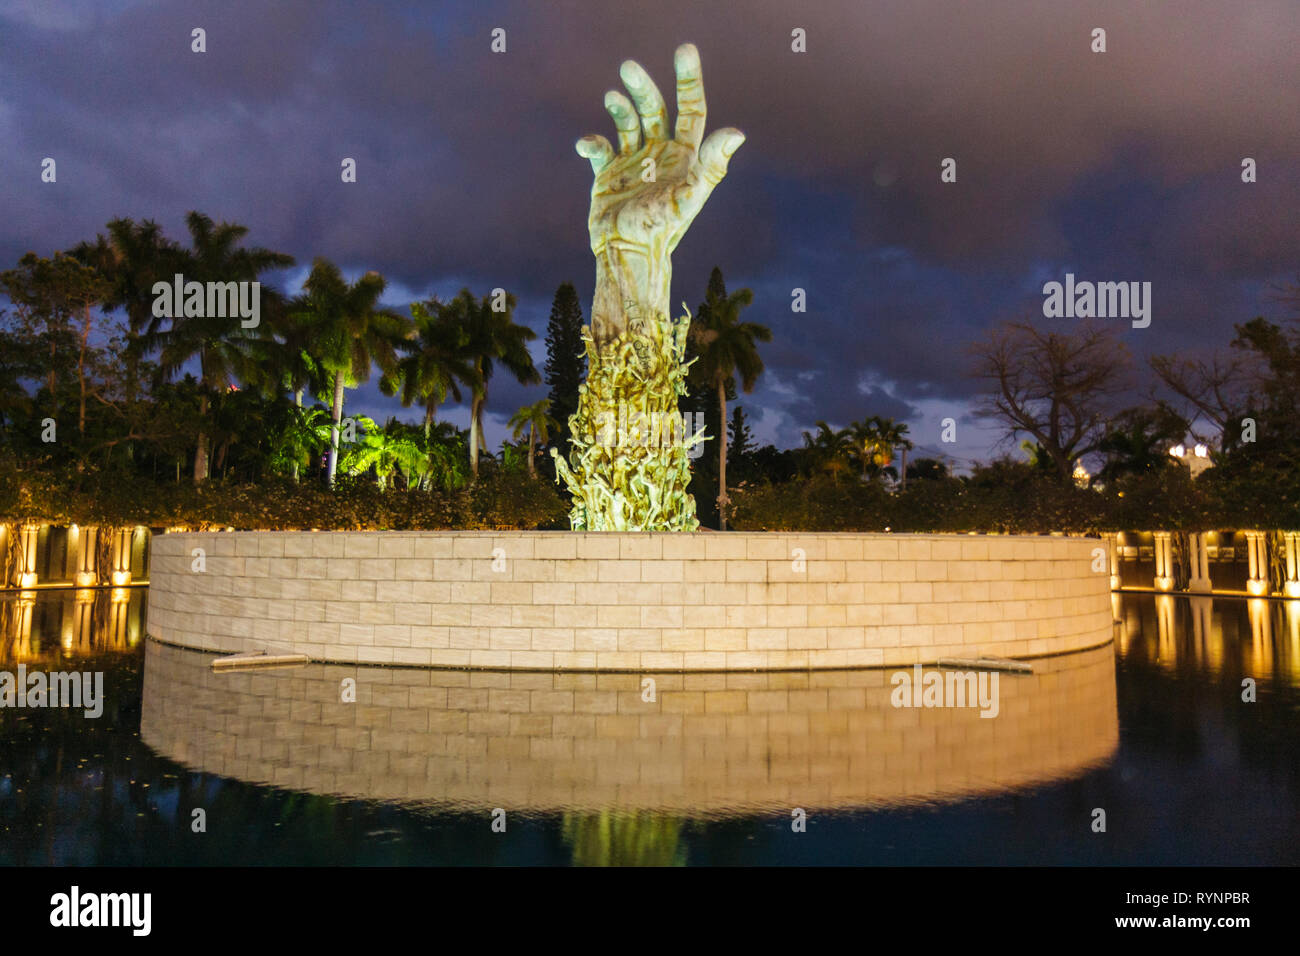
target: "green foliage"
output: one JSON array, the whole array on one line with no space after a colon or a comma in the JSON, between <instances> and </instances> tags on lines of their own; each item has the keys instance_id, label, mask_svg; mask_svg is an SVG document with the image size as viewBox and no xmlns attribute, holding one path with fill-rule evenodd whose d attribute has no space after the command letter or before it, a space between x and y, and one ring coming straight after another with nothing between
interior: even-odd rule
<instances>
[{"instance_id":1,"label":"green foliage","mask_svg":"<svg viewBox=\"0 0 1300 956\"><path fill-rule=\"evenodd\" d=\"M823 475L786 482L746 485L736 489L734 525L737 529L779 531L844 531L1038 533L1053 531L1077 533L1147 529L1202 530L1213 528L1300 528L1300 467L1288 473L1212 469L1194 481L1185 467L1171 467L1125 476L1105 488L1081 488L1060 483L1055 476L1028 463L1000 460L978 469L970 476L961 478L941 476L909 482L905 491L889 494L878 483L839 479Z\"/></svg>"},{"instance_id":2,"label":"green foliage","mask_svg":"<svg viewBox=\"0 0 1300 956\"><path fill-rule=\"evenodd\" d=\"M547 354L544 379L549 388L550 411L557 423L553 435L556 447L563 453L567 453L568 419L577 412L579 389L586 375L586 354L582 338L583 314L576 289L571 282L565 282L557 288L548 322L545 342Z\"/></svg>"},{"instance_id":3,"label":"green foliage","mask_svg":"<svg viewBox=\"0 0 1300 956\"><path fill-rule=\"evenodd\" d=\"M694 500L687 491L690 474L689 450L696 436L683 434L676 401L685 388L686 370L681 362L691 318L687 315L675 320L663 315L644 323L640 334L624 332L598 348L588 330L584 330L590 373L581 393L578 412L570 419L570 455L567 461L551 450L557 474L574 499L569 523L573 530L604 531L694 531L699 528Z\"/></svg>"},{"instance_id":4,"label":"green foliage","mask_svg":"<svg viewBox=\"0 0 1300 956\"><path fill-rule=\"evenodd\" d=\"M190 281L251 281L292 261L288 255L244 245L247 228L192 212L187 216L188 244L173 243L154 222L114 219L103 235L45 259L29 253L0 277L10 308L0 311L0 519L38 522L240 528L562 527L568 502L549 479L589 468L616 475L606 500L586 502L584 513L624 507L613 492L635 486L636 500L694 528L693 491L705 522L717 516L715 492L736 481L734 526L792 530L1016 531L1300 527L1300 327L1257 318L1236 327L1231 360L1151 359L1171 398L1114 413L1115 355L1105 335L1077 337L1005 332L982 351L994 411L1024 443L1030 461L995 460L958 479L936 460L912 460L906 489L880 478L895 474L896 450L910 447L906 425L873 415L840 431L821 421L797 449L754 448L740 407L724 422L725 403L753 386L763 367L756 344L771 339L766 328L740 320L749 290L729 294L717 268L695 322L667 324L606 362L593 355L586 396L590 414L626 404L666 416L674 409L704 412L708 439L724 443L693 460L675 448L652 461L604 452L589 420L572 456L544 457L545 481L534 480L536 450L568 432L585 360L581 308L571 283L557 290L547 341L550 397L519 410L509 423L518 441L488 456L482 428L488 385L498 365L525 385L539 382L527 345L534 333L512 321L513 296L498 313L491 297L413 303L410 320L379 307L385 280L371 271L349 285L333 264L317 259L301 295L291 300L264 286L260 327L245 330L237 317L153 316L153 283L181 272ZM326 488L325 458L347 389L371 376L377 365L381 390L423 410L423 426L361 419L356 441L343 449L338 488ZM1196 479L1167 452L1190 435L1210 445L1213 466ZM471 403L471 429L465 433L433 417L441 403L464 398ZM1076 488L1069 471L1085 449L1103 465L1090 489ZM1051 396L1076 404L1066 428L1053 418ZM658 362L650 383L635 373ZM57 425L57 441L46 437L46 419ZM682 375L697 385L687 397ZM208 482L193 488L185 473Z\"/></svg>"},{"instance_id":5,"label":"green foliage","mask_svg":"<svg viewBox=\"0 0 1300 956\"><path fill-rule=\"evenodd\" d=\"M373 471L380 491L386 489L394 474L400 472L407 487L416 484L429 467L429 460L417 438L407 432L408 427L392 419L384 428L378 427L374 421L364 416L356 416L354 420L360 431L359 439L345 448L341 460L341 468L349 474L364 475Z\"/></svg>"},{"instance_id":6,"label":"green foliage","mask_svg":"<svg viewBox=\"0 0 1300 956\"><path fill-rule=\"evenodd\" d=\"M400 358L396 366L381 379L381 389L386 395L399 394L403 405L407 407L418 404L424 408L426 434L432 424L437 408L450 397L458 403L463 399L462 386L474 392L484 387L469 351L469 331L458 318L460 314L454 305L445 304L435 299L410 304L412 324L406 339L399 343Z\"/></svg>"},{"instance_id":7,"label":"green foliage","mask_svg":"<svg viewBox=\"0 0 1300 956\"><path fill-rule=\"evenodd\" d=\"M0 463L0 522L125 526L178 527L201 530L232 527L238 530L402 530L425 529L520 530L562 527L568 506L550 483L530 480L525 471L486 469L476 484L455 490L387 487L382 489L367 475L340 474L333 489L316 482L296 484L284 477L251 484L214 480L198 487L189 482L123 481L105 473L22 472L9 463Z\"/></svg>"}]
</instances>

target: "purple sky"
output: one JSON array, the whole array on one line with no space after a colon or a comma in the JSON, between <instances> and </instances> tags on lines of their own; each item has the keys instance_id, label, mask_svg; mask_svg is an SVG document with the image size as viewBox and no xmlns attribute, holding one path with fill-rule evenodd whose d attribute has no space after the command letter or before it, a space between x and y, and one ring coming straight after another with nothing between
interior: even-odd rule
<instances>
[{"instance_id":1,"label":"purple sky","mask_svg":"<svg viewBox=\"0 0 1300 956\"><path fill-rule=\"evenodd\" d=\"M1135 354L1187 352L1228 342L1234 322L1279 314L1268 287L1300 274L1300 8L1293 0L1157 3L932 2L640 2L239 3L0 0L0 262L7 267L28 249L45 255L92 236L112 217L154 218L179 239L188 209L251 226L250 240L299 258L277 282L296 293L313 255L334 259L351 277L373 267L390 278L390 303L502 286L519 296L518 319L538 330L537 363L554 287L574 280L588 309L595 270L585 235L591 167L572 150L579 135L614 132L602 103L623 59L635 58L670 92L673 48L689 39L701 49L711 128L736 125L749 137L675 255L673 303L699 304L712 265L756 295L747 317L774 329L760 386L743 400L759 438L791 446L819 418L838 426L877 413L907 420L918 445L961 459L988 458L997 434L970 421L969 343L1003 318L1042 318L1042 283L1054 278L1152 282L1152 326L1138 331L1114 320ZM490 440L514 409L545 394L498 378L489 391ZM402 410L368 386L350 407L381 418ZM940 445L939 421L957 418L959 443ZM358 183L340 183L341 158L357 159ZM41 159L57 159L58 183L40 182ZM807 290L808 313L790 313L792 288ZM957 183L940 183L942 158L957 159ZM1092 28L1106 29L1108 53L1090 52ZM1240 162L1257 160L1259 182L1242 184ZM190 52L192 28L207 30L207 53ZM507 30L507 53L490 52L492 28ZM807 53L790 51L793 28L807 30ZM445 417L465 425L466 409L446 409Z\"/></svg>"}]
</instances>

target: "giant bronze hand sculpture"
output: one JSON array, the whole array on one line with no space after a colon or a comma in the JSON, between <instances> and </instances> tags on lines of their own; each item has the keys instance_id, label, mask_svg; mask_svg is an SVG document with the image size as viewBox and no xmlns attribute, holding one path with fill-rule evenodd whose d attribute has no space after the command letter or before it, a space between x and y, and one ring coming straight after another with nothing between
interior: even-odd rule
<instances>
[{"instance_id":1,"label":"giant bronze hand sculpture","mask_svg":"<svg viewBox=\"0 0 1300 956\"><path fill-rule=\"evenodd\" d=\"M689 435L677 411L678 396L685 394L684 350L691 317L670 318L671 254L712 191L725 175L729 159L745 139L735 128L719 129L704 139L705 105L699 53L688 43L675 51L678 111L674 137L669 139L664 98L645 70L632 60L623 63L620 72L631 98L610 90L604 102L618 130L618 151L601 135L579 139L576 150L590 160L595 174L589 218L590 243L598 264L590 330L584 330L589 376L580 390L578 411L570 419L570 454L567 462L553 450L558 476L574 494L570 525L576 530L697 530L694 502L686 489L690 476L688 448L704 439L702 433Z\"/></svg>"},{"instance_id":2,"label":"giant bronze hand sculpture","mask_svg":"<svg viewBox=\"0 0 1300 956\"><path fill-rule=\"evenodd\" d=\"M688 43L676 49L677 118L674 138L668 138L665 101L653 80L640 65L628 59L619 70L632 101L614 89L606 94L605 105L618 130L618 153L604 136L592 135L577 141L577 152L590 160L595 174L589 217L590 244L597 261L597 285L591 315L592 335L598 347L610 342L623 330L636 330L642 318L668 314L672 253L715 186L725 177L729 159L744 141L744 134L733 128L718 129L704 140L706 110L699 54L694 45Z\"/></svg>"}]
</instances>

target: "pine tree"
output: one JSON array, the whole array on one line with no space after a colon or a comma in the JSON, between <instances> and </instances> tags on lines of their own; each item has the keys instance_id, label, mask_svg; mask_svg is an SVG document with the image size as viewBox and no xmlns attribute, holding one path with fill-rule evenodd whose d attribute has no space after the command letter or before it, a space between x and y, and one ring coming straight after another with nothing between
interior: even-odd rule
<instances>
[{"instance_id":1,"label":"pine tree","mask_svg":"<svg viewBox=\"0 0 1300 956\"><path fill-rule=\"evenodd\" d=\"M581 334L583 325L582 308L574 285L569 281L559 286L555 295L546 333L547 359L545 365L545 382L549 385L550 413L559 425L553 432L553 439L562 454L566 454L569 434L569 417L576 412L578 405L578 389L586 376L586 357Z\"/></svg>"}]
</instances>

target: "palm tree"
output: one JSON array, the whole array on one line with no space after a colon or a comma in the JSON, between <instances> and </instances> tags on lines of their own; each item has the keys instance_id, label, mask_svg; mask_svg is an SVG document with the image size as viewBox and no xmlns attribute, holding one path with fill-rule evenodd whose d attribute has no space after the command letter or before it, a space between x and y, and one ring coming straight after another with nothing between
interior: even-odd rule
<instances>
[{"instance_id":1,"label":"palm tree","mask_svg":"<svg viewBox=\"0 0 1300 956\"><path fill-rule=\"evenodd\" d=\"M805 431L803 435L804 451L812 469L830 474L836 481L847 468L848 459L855 453L856 446L849 429L833 429L824 421L817 421L816 425L817 431L815 435Z\"/></svg>"},{"instance_id":2,"label":"palm tree","mask_svg":"<svg viewBox=\"0 0 1300 956\"><path fill-rule=\"evenodd\" d=\"M895 422L891 417L876 417L876 424L881 443L887 452L887 458L880 464L881 469L889 467L892 462L894 450L899 449L903 454L902 460L905 472L906 458L906 453L914 448L914 444L907 437L909 429L906 423Z\"/></svg>"},{"instance_id":3,"label":"palm tree","mask_svg":"<svg viewBox=\"0 0 1300 956\"><path fill-rule=\"evenodd\" d=\"M308 466L315 456L328 447L331 425L329 412L322 407L304 408L297 404L287 406L287 419L272 440L270 460L271 467L277 471L289 470L295 482L299 480L300 469Z\"/></svg>"},{"instance_id":4,"label":"palm tree","mask_svg":"<svg viewBox=\"0 0 1300 956\"><path fill-rule=\"evenodd\" d=\"M339 434L346 388L367 382L376 363L384 374L390 374L396 365L398 344L404 339L409 326L404 317L378 306L387 282L378 272L369 271L349 286L337 265L318 257L305 283L297 314L312 329L316 359L332 380L331 429L328 481L332 485L337 471L339 454Z\"/></svg>"},{"instance_id":5,"label":"palm tree","mask_svg":"<svg viewBox=\"0 0 1300 956\"><path fill-rule=\"evenodd\" d=\"M526 429L528 433L528 470L530 477L536 478L535 463L535 449L538 441L544 444L549 441L551 428L559 428L557 421L549 415L550 399L544 398L533 404L521 407L509 421L506 426L513 429L513 435L517 440Z\"/></svg>"},{"instance_id":6,"label":"palm tree","mask_svg":"<svg viewBox=\"0 0 1300 956\"><path fill-rule=\"evenodd\" d=\"M878 474L891 465L896 447L911 450L914 446L906 437L909 427L904 423L896 423L892 418L872 416L861 422L853 422L847 431L851 436L852 455L860 462L862 479L866 480L870 474Z\"/></svg>"},{"instance_id":7,"label":"palm tree","mask_svg":"<svg viewBox=\"0 0 1300 956\"><path fill-rule=\"evenodd\" d=\"M363 430L363 438L348 449L342 460L344 469L351 474L359 474L374 469L379 489L384 490L395 471L401 469L409 488L412 476L422 476L428 469L428 457L417 442L403 432L402 424L392 420L381 430L372 419L359 415L356 420Z\"/></svg>"},{"instance_id":8,"label":"palm tree","mask_svg":"<svg viewBox=\"0 0 1300 956\"><path fill-rule=\"evenodd\" d=\"M424 443L424 452L430 467L421 480L421 487L431 487L437 475L439 485L448 492L464 487L469 477L466 452L467 444L465 434L449 422L436 422Z\"/></svg>"},{"instance_id":9,"label":"palm tree","mask_svg":"<svg viewBox=\"0 0 1300 956\"><path fill-rule=\"evenodd\" d=\"M457 322L455 313L435 298L424 302L411 303L412 326L410 333L398 347L404 354L393 371L382 379L380 385L385 394L392 395L399 391L402 404L407 407L419 402L424 406L424 432L427 443L437 408L447 400L449 394L455 402L463 401L461 385L473 390L481 385L476 368L466 353L469 334L464 324Z\"/></svg>"},{"instance_id":10,"label":"palm tree","mask_svg":"<svg viewBox=\"0 0 1300 956\"><path fill-rule=\"evenodd\" d=\"M726 388L739 371L743 391L750 394L764 366L755 346L756 341L771 342L771 330L761 324L740 321L740 312L753 302L753 292L744 288L722 298L711 289L706 303L690 330L698 358L699 373L717 393L722 426L719 436L719 493L718 498L720 530L726 530L726 506L729 502L726 492Z\"/></svg>"},{"instance_id":11,"label":"palm tree","mask_svg":"<svg viewBox=\"0 0 1300 956\"><path fill-rule=\"evenodd\" d=\"M332 386L332 379L313 352L316 334L306 296L299 296L288 302L276 302L273 309L263 311L263 320L252 349L255 361L249 383L258 386L269 396L277 396L286 391L293 396L294 404L301 408L304 392L319 394Z\"/></svg>"},{"instance_id":12,"label":"palm tree","mask_svg":"<svg viewBox=\"0 0 1300 956\"><path fill-rule=\"evenodd\" d=\"M241 373L252 374L251 347L257 334L243 327L240 316L187 316L174 315L167 330L159 330L163 320L151 318L141 345L160 348L159 371L165 378L175 375L189 360L199 358L200 420L207 421L211 396L227 391ZM185 217L193 246L177 253L177 270L183 273L187 282L254 282L265 270L293 265L294 257L262 248L239 248L249 228L233 223L218 223L194 210ZM199 484L208 477L209 455L207 427L201 424L197 440L194 464L194 484ZM276 294L272 290L263 290L264 300Z\"/></svg>"},{"instance_id":13,"label":"palm tree","mask_svg":"<svg viewBox=\"0 0 1300 956\"><path fill-rule=\"evenodd\" d=\"M523 385L540 384L541 378L526 344L536 338L536 333L526 327L515 324L512 315L515 302L513 295L505 296L506 309L499 311L492 309L493 300L487 296L477 302L467 288L462 290L447 306L448 314L465 332L464 354L474 371L474 382L471 386L470 454L471 474L477 478L480 451L487 451L483 428L483 415L487 397L488 384L499 362Z\"/></svg>"},{"instance_id":14,"label":"palm tree","mask_svg":"<svg viewBox=\"0 0 1300 956\"><path fill-rule=\"evenodd\" d=\"M244 377L246 382L275 403L287 392L293 399L290 423L283 429L279 442L287 441L294 450L285 454L293 480L298 482L300 471L320 449L308 438L318 427L318 409L303 409L303 398L305 391L315 396L326 391L333 382L312 352L316 334L303 296L289 302L276 295L263 309L262 321L249 348L250 367Z\"/></svg>"},{"instance_id":15,"label":"palm tree","mask_svg":"<svg viewBox=\"0 0 1300 956\"><path fill-rule=\"evenodd\" d=\"M140 359L139 337L144 331L156 332L161 320L152 316L153 286L158 281L171 281L184 254L175 243L165 238L158 223L149 219L139 223L127 218L117 218L106 224L107 235L98 234L94 242L81 242L70 251L73 256L97 270L109 280L113 289L102 305L107 310L123 307L128 319L127 348L124 352L126 393L128 400L133 400L138 386L138 370Z\"/></svg>"}]
</instances>

